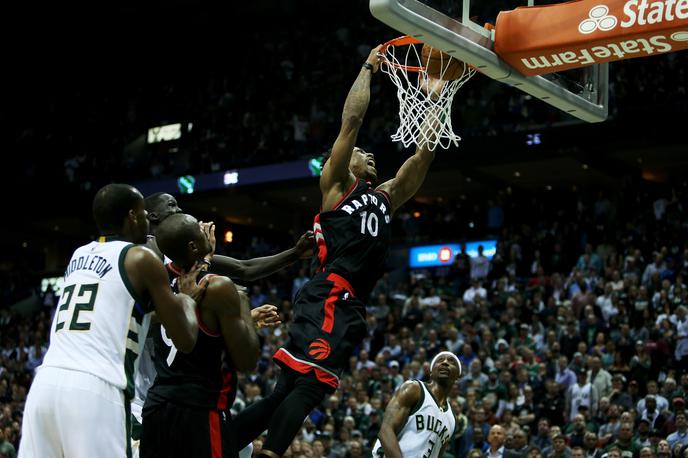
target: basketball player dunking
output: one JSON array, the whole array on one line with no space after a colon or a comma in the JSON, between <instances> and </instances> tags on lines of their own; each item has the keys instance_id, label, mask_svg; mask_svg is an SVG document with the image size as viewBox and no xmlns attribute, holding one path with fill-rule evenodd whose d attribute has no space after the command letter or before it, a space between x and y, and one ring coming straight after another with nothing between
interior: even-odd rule
<instances>
[{"instance_id":1,"label":"basketball player dunking","mask_svg":"<svg viewBox=\"0 0 688 458\"><path fill-rule=\"evenodd\" d=\"M430 365L430 383L426 385L423 381L410 380L401 385L387 405L377 441L373 449L373 456L391 458L415 457L434 458L443 457L450 440L454 436L455 418L447 398L450 391L461 374L461 366L459 360L453 353L444 351L435 356Z\"/></svg>"},{"instance_id":2,"label":"basketball player dunking","mask_svg":"<svg viewBox=\"0 0 688 458\"><path fill-rule=\"evenodd\" d=\"M317 250L314 260L316 273L302 289L294 304L294 321L290 326L288 344L276 352L274 359L283 370L272 394L243 411L236 419L237 441L239 448L247 444L267 428L269 433L259 456L272 457L282 456L302 425L304 418L320 403L324 396L337 388L340 374L354 349L367 333L364 301L383 272L390 243L391 214L417 192L434 157L434 153L424 146L420 146L412 157L405 161L394 178L376 187L371 184L377 179L374 156L354 146L370 99L370 80L380 65L379 46L371 51L345 101L340 132L324 165L320 181L322 200L321 212L315 217L314 228Z\"/></svg>"}]
</instances>

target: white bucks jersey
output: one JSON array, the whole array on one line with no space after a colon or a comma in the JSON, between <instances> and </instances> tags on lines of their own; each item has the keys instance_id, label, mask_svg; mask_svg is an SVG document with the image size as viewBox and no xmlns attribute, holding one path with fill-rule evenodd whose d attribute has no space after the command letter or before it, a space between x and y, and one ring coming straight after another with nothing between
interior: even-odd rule
<instances>
[{"instance_id":1,"label":"white bucks jersey","mask_svg":"<svg viewBox=\"0 0 688 458\"><path fill-rule=\"evenodd\" d=\"M417 381L421 387L421 397L418 403L410 413L406 423L397 437L403 456L409 458L438 458L442 447L450 441L454 434L455 422L455 417L448 402L441 408L423 382ZM385 456L378 438L373 449L373 457L379 458Z\"/></svg>"},{"instance_id":2,"label":"white bucks jersey","mask_svg":"<svg viewBox=\"0 0 688 458\"><path fill-rule=\"evenodd\" d=\"M150 303L139 299L124 270L124 261L127 251L135 245L120 241L104 241L94 242L76 249L66 270L59 304L52 323L50 345L43 362L43 366L56 367L89 373L98 377L125 391L129 399L133 394L133 378L136 362L146 336L150 319Z\"/></svg>"}]
</instances>

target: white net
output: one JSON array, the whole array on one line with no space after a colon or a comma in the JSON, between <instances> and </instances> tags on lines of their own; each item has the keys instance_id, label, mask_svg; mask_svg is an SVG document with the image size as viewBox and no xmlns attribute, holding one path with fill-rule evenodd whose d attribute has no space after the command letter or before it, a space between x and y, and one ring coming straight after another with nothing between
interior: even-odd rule
<instances>
[{"instance_id":1,"label":"white net","mask_svg":"<svg viewBox=\"0 0 688 458\"><path fill-rule=\"evenodd\" d=\"M458 63L464 67L461 76L456 79L448 81L443 78L451 67L442 61L440 68L442 72L439 79L429 78L426 69L430 61L423 62L419 45L412 44L404 46L389 45L384 52L380 69L388 75L397 88L397 95L400 105L399 110L400 124L398 130L391 137L393 141L401 142L405 146L426 144L431 151L438 146L447 150L452 144L457 146L461 138L452 131L451 115L451 106L455 93L476 73L475 69L463 63Z\"/></svg>"}]
</instances>

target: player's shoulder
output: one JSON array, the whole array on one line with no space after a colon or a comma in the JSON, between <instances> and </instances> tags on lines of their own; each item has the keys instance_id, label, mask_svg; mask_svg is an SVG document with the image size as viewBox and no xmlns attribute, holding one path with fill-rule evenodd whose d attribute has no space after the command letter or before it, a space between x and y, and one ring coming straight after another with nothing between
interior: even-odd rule
<instances>
[{"instance_id":1,"label":"player's shoulder","mask_svg":"<svg viewBox=\"0 0 688 458\"><path fill-rule=\"evenodd\" d=\"M417 403L424 397L424 392L421 386L421 382L417 380L407 380L401 384L397 391L396 396L403 404L415 405Z\"/></svg>"},{"instance_id":2,"label":"player's shoulder","mask_svg":"<svg viewBox=\"0 0 688 458\"><path fill-rule=\"evenodd\" d=\"M208 282L208 291L215 291L219 293L235 291L237 290L236 286L232 280L229 277L220 275L212 274L206 274L201 280L201 282L206 281Z\"/></svg>"},{"instance_id":3,"label":"player's shoulder","mask_svg":"<svg viewBox=\"0 0 688 458\"><path fill-rule=\"evenodd\" d=\"M235 307L238 312L239 302L238 290L235 284L229 277L219 275L209 274L202 278L200 284L207 281L207 287L202 305L216 310L221 309L231 312Z\"/></svg>"},{"instance_id":4,"label":"player's shoulder","mask_svg":"<svg viewBox=\"0 0 688 458\"><path fill-rule=\"evenodd\" d=\"M153 250L149 246L145 244L141 245L133 244L135 245L130 245L129 252L135 255L149 257L147 256L152 256L159 260L160 259Z\"/></svg>"}]
</instances>

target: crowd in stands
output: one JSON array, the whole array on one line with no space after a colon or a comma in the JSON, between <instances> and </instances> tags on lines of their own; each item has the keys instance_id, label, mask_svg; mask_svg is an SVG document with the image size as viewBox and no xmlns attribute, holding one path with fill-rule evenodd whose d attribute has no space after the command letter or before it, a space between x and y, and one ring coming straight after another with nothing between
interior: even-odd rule
<instances>
[{"instance_id":1,"label":"crowd in stands","mask_svg":"<svg viewBox=\"0 0 688 458\"><path fill-rule=\"evenodd\" d=\"M338 390L310 415L287 456L339 458L369 455L391 394L406 379L427 379L430 359L443 348L458 354L465 373L451 394L451 404L457 416L457 429L448 453L455 457L543 457L638 458L662 457L685 458L688 434L685 412L688 389L688 250L683 238L686 225L686 192L682 189L654 189L637 186L613 196L558 196L537 206L520 196L506 196L475 217L483 233L497 232L499 245L493 258L458 253L453 266L431 270L401 271L393 268L379 281L368 302L369 335L355 352ZM0 312L0 454L12 458L19 439L23 403L33 374L47 348L51 313L57 298L49 292L40 311L25 317L3 307ZM286 324L263 334L262 357L254 374L242 374L235 413L270 392L279 372L269 357L285 341L293 297L307 279L306 266L297 265L251 286L252 304L273 303L280 306ZM262 255L279 248L256 238L235 256ZM397 217L400 230L408 227L402 212ZM495 211L500 215L495 228L490 227Z\"/></svg>"},{"instance_id":2,"label":"crowd in stands","mask_svg":"<svg viewBox=\"0 0 688 458\"><path fill-rule=\"evenodd\" d=\"M10 121L21 123L9 139L18 153L23 153L28 177L66 183L81 190L96 189L104 183L204 173L257 164L272 163L319 154L330 147L338 129L344 99L361 62L376 43L395 37L395 32L370 17L356 16L367 13L367 1L359 0L357 8L340 0L341 6L309 4L303 8L322 8L325 16L331 7L338 10L338 22L315 21L297 7L262 14L281 14L291 25L287 28L255 28L242 32L242 42L257 44L245 53L224 57L231 60L230 71L212 73L201 71L182 81L167 75L151 78L126 76L118 85L66 85L54 93L46 93L25 108L26 116L10 115ZM461 134L472 137L491 136L574 120L543 102L488 78L477 76L462 88L454 103L453 124L460 127ZM648 116L657 107L664 113L677 103L685 107L687 54L675 53L648 59L634 59L614 64L611 74L611 120L619 114ZM392 147L389 137L397 128L398 103L393 85L381 74L374 77L371 104L360 140L363 145ZM144 145L148 128L176 122L193 124L178 142ZM47 173L29 160L36 151L49 151ZM483 15L491 21L499 7L491 3ZM59 176L53 171L63 169Z\"/></svg>"},{"instance_id":3,"label":"crowd in stands","mask_svg":"<svg viewBox=\"0 0 688 458\"><path fill-rule=\"evenodd\" d=\"M448 200L401 210L394 218L395 236L407 243L493 237L499 240L495 257L470 258L461 252L452 266L430 270L400 272L395 266L380 280L368 302L369 336L355 354L338 390L310 415L286 456L335 458L369 456L391 394L405 379L427 379L428 363L439 350L448 349L459 355L465 372L450 396L458 427L448 452L452 457L527 458L687 458L688 336L688 246L684 241L688 220L688 193L685 188L650 187L631 181L614 193L589 196L579 193L499 194L484 200ZM360 62L375 44L394 35L375 21L353 20L343 7L340 26L291 13L289 29L256 30L243 41L263 43L240 60L260 54L260 66L241 61L231 73L203 75L185 83L170 80L125 88L137 97L127 98L103 88L71 88L73 96L46 94L14 137L17 176L91 192L105 182L205 172L311 156L327 148L337 133L342 104ZM0 458L14 458L19 441L24 401L35 370L47 348L51 318L58 297L50 291L42 295L40 311L27 315L7 308L39 287L18 268L0 278ZM454 106L455 123L469 136L495 135L534 125L552 125L567 118L541 102L478 76L464 87ZM611 116L628 116L657 107L685 107L687 52L651 58L643 66L638 59L614 64L611 76ZM281 308L286 325L263 333L263 355L255 374L242 374L236 412L270 392L278 374L269 356L285 341L293 297L307 279L307 266L297 265L251 286L253 304L273 303ZM391 84L377 74L362 143L388 146L398 106ZM193 130L178 143L141 146L137 142L148 128L171 122L193 122ZM287 247L255 238L245 247L224 247L228 254L243 258L264 255ZM32 153L40 149L53 152L39 169ZM88 108L67 111L66 105Z\"/></svg>"}]
</instances>

